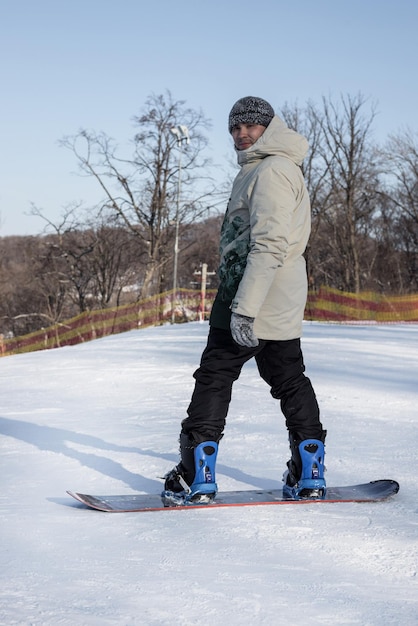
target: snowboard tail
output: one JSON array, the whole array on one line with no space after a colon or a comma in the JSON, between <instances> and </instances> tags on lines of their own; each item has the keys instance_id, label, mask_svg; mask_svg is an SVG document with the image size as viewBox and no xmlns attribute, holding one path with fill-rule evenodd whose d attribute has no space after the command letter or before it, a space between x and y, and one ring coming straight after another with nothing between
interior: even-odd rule
<instances>
[{"instance_id":1,"label":"snowboard tail","mask_svg":"<svg viewBox=\"0 0 418 626\"><path fill-rule=\"evenodd\" d=\"M109 495L102 496L84 494L67 491L68 494L89 508L107 512L140 512L181 510L203 508L213 508L264 505L295 505L329 503L381 502L396 494L399 490L399 484L393 480L378 480L367 483L349 486L327 487L325 498L293 500L283 496L282 489L262 490L243 490L218 493L215 500L208 504L192 504L169 507L164 506L160 496L156 494Z\"/></svg>"}]
</instances>

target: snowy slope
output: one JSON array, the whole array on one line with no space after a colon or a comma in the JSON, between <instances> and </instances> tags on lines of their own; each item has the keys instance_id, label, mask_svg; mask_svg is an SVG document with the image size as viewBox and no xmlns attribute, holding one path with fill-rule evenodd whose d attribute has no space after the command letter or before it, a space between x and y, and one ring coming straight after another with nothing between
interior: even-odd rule
<instances>
[{"instance_id":1,"label":"snowy slope","mask_svg":"<svg viewBox=\"0 0 418 626\"><path fill-rule=\"evenodd\" d=\"M159 625L163 626L276 625L418 625L418 501L417 455L418 445L418 326L344 326L305 324L303 342L307 372L314 383L327 433L327 483L342 484L392 477L401 483L400 494L386 503L200 510L139 514L105 514L84 509L64 493L66 489L99 493L160 492L160 478L176 462L179 422L185 414L193 384L192 375L206 341L207 325L198 323L135 331L77 346L1 359L0 465L2 492L1 500L0 625ZM286 434L279 408L250 361L235 386L226 434L220 445L217 479L222 490L278 486L288 456Z\"/></svg>"}]
</instances>

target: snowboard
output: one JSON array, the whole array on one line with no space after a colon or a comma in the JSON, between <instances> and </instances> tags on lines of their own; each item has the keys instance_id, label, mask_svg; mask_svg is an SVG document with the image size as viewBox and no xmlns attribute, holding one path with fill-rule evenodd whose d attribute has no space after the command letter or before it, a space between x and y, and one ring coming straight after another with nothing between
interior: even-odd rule
<instances>
[{"instance_id":1,"label":"snowboard","mask_svg":"<svg viewBox=\"0 0 418 626\"><path fill-rule=\"evenodd\" d=\"M108 512L143 512L199 509L204 508L209 509L225 507L233 507L263 505L316 505L330 503L380 502L396 494L399 489L399 484L393 480L378 480L367 483L355 485L335 487L327 487L326 497L322 499L306 499L296 500L285 498L281 489L264 490L260 489L223 492L218 492L215 500L209 504L192 504L167 507L163 505L160 494L109 495L101 496L84 494L67 491L68 494L91 509Z\"/></svg>"}]
</instances>

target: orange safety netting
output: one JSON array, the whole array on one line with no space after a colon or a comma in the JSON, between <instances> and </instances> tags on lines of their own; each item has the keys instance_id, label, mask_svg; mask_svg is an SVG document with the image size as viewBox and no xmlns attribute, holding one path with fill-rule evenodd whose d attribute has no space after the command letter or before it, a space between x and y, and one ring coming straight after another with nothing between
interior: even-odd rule
<instances>
[{"instance_id":1,"label":"orange safety netting","mask_svg":"<svg viewBox=\"0 0 418 626\"><path fill-rule=\"evenodd\" d=\"M200 290L178 289L174 297L172 292L163 293L135 303L113 308L85 312L71 319L25 335L8 339L0 335L0 352L2 356L72 345L102 337L127 331L167 323L172 319L173 309L176 322L182 322L207 319L216 292L212 290L208 291L203 302ZM348 293L323 286L319 291L309 293L305 313L305 320L347 323L387 323L418 322L418 295L392 296L370 292L359 294Z\"/></svg>"},{"instance_id":2,"label":"orange safety netting","mask_svg":"<svg viewBox=\"0 0 418 626\"><path fill-rule=\"evenodd\" d=\"M327 287L322 287L319 291L310 293L305 311L305 319L309 320L343 322L367 322L384 323L407 322L418 322L418 294L398 296L387 296L383 294L372 292L365 292L358 294L350 293Z\"/></svg>"}]
</instances>

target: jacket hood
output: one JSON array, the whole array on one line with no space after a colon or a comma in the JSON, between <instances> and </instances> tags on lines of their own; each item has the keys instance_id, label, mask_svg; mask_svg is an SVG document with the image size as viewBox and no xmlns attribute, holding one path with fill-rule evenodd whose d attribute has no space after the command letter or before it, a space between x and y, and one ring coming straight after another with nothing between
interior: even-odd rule
<instances>
[{"instance_id":1,"label":"jacket hood","mask_svg":"<svg viewBox=\"0 0 418 626\"><path fill-rule=\"evenodd\" d=\"M301 165L308 151L309 145L305 137L290 129L286 124L279 116L275 115L269 125L261 136L250 148L240 151L236 149L238 163L240 166L270 156L285 156L291 160L297 165Z\"/></svg>"}]
</instances>

